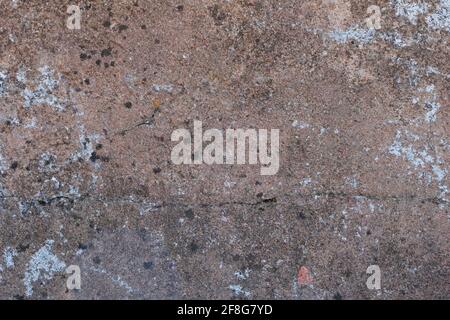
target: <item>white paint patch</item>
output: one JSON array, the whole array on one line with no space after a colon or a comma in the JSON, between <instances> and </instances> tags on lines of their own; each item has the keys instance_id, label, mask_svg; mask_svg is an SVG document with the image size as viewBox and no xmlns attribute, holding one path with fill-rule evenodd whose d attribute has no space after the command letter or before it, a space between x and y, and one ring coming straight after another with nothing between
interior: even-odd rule
<instances>
[{"instance_id":1,"label":"white paint patch","mask_svg":"<svg viewBox=\"0 0 450 320\"><path fill-rule=\"evenodd\" d=\"M32 296L33 292L33 283L37 281L41 278L48 280L52 279L54 273L63 271L66 266L66 264L62 261L55 255L52 252L53 240L47 240L44 246L37 251L31 258L28 264L23 281L24 285L26 289L25 296Z\"/></svg>"},{"instance_id":2,"label":"white paint patch","mask_svg":"<svg viewBox=\"0 0 450 320\"><path fill-rule=\"evenodd\" d=\"M426 19L428 26L434 29L440 29L445 30L450 33L450 0L441 0L439 4L437 6L436 11L427 17Z\"/></svg>"},{"instance_id":3,"label":"white paint patch","mask_svg":"<svg viewBox=\"0 0 450 320\"><path fill-rule=\"evenodd\" d=\"M424 2L415 3L411 1L407 0L392 0L391 3L394 7L396 16L400 16L406 18L411 24L415 25L417 24L418 16L424 14L428 12L428 4Z\"/></svg>"},{"instance_id":4,"label":"white paint patch","mask_svg":"<svg viewBox=\"0 0 450 320\"><path fill-rule=\"evenodd\" d=\"M3 257L6 268L13 268L14 266L14 257L17 256L17 252L14 248L8 247L4 249Z\"/></svg>"}]
</instances>

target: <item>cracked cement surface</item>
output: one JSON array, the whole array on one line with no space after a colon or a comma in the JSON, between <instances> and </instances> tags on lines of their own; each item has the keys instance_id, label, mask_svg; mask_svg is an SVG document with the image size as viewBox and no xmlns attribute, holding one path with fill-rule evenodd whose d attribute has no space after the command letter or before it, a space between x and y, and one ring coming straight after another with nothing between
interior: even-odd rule
<instances>
[{"instance_id":1,"label":"cracked cement surface","mask_svg":"<svg viewBox=\"0 0 450 320\"><path fill-rule=\"evenodd\" d=\"M122 0L72 1L0 0L0 299L448 299L450 294L450 157L449 60L450 2L446 0L382 0L378 1L314 0L220 0L166 1ZM192 130L193 120L202 120L204 128L280 128L280 169L275 176L261 176L259 165L175 165L171 162L172 132L180 127ZM66 268L72 264L81 267L81 290L68 290ZM368 290L366 269L377 264L381 271L381 290ZM67 29L68 5L78 5L81 10L81 30ZM366 22L369 5L380 6L380 29L370 29Z\"/></svg>"}]
</instances>

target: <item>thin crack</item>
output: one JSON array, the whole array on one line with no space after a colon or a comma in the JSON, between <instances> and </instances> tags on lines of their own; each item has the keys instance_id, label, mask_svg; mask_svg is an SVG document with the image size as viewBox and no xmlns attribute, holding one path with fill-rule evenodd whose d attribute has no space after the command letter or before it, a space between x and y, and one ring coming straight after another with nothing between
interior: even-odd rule
<instances>
[{"instance_id":1,"label":"thin crack","mask_svg":"<svg viewBox=\"0 0 450 320\"><path fill-rule=\"evenodd\" d=\"M233 205L244 206L250 206L274 205L282 203L282 199L295 197L304 198L314 198L321 197L337 199L356 199L361 198L369 200L382 202L385 201L394 201L398 202L405 201L410 201L424 203L431 203L435 205L449 204L447 200L437 197L422 197L412 194L387 196L367 194L350 194L342 192L337 192L328 191L324 192L318 192L298 195L286 194L260 200L256 201L228 201L213 203L192 203L170 202L165 201L159 202L156 201L154 207L155 211L166 208L177 207L187 207L214 208ZM46 197L25 199L15 196L0 196L0 199L12 199L42 203L49 205L58 200L66 200L74 203L77 202L82 203L86 202L119 203L126 203L143 206L148 205L148 200L143 200L128 198L117 198L95 197L86 194L81 196L73 197L66 195L61 195L50 197Z\"/></svg>"},{"instance_id":2,"label":"thin crack","mask_svg":"<svg viewBox=\"0 0 450 320\"><path fill-rule=\"evenodd\" d=\"M155 116L159 111L159 109L156 109L151 115L147 117L142 121L127 128L119 130L119 131L115 133L116 135L118 134L123 136L129 132L135 130L135 129L145 125L153 125L155 121Z\"/></svg>"}]
</instances>

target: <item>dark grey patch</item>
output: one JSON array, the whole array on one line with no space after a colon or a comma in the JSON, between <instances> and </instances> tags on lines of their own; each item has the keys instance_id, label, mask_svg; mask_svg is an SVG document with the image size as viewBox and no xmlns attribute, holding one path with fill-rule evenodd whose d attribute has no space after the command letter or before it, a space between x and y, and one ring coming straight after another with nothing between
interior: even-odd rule
<instances>
[{"instance_id":1,"label":"dark grey patch","mask_svg":"<svg viewBox=\"0 0 450 320\"><path fill-rule=\"evenodd\" d=\"M193 252L197 252L199 248L198 244L193 241L190 245L190 250Z\"/></svg>"},{"instance_id":2,"label":"dark grey patch","mask_svg":"<svg viewBox=\"0 0 450 320\"><path fill-rule=\"evenodd\" d=\"M10 167L10 169L14 170L15 171L18 167L18 163L19 162L16 161L12 162L12 163Z\"/></svg>"},{"instance_id":3,"label":"dark grey patch","mask_svg":"<svg viewBox=\"0 0 450 320\"><path fill-rule=\"evenodd\" d=\"M87 53L82 53L81 55L80 53L80 58L82 61L87 60L91 58L91 56L86 54Z\"/></svg>"},{"instance_id":4,"label":"dark grey patch","mask_svg":"<svg viewBox=\"0 0 450 320\"><path fill-rule=\"evenodd\" d=\"M119 33L128 29L128 26L123 24L122 24L118 26Z\"/></svg>"},{"instance_id":5,"label":"dark grey patch","mask_svg":"<svg viewBox=\"0 0 450 320\"><path fill-rule=\"evenodd\" d=\"M185 213L186 217L190 219L193 219L194 218L194 214L193 209L189 208L191 209L186 210Z\"/></svg>"},{"instance_id":6,"label":"dark grey patch","mask_svg":"<svg viewBox=\"0 0 450 320\"><path fill-rule=\"evenodd\" d=\"M153 172L156 174L160 173L162 170L160 169L162 168L157 167L153 168Z\"/></svg>"},{"instance_id":7,"label":"dark grey patch","mask_svg":"<svg viewBox=\"0 0 450 320\"><path fill-rule=\"evenodd\" d=\"M153 269L154 263L151 261L147 261L146 263L145 261L143 265L146 270L150 270Z\"/></svg>"},{"instance_id":8,"label":"dark grey patch","mask_svg":"<svg viewBox=\"0 0 450 320\"><path fill-rule=\"evenodd\" d=\"M334 300L342 300L342 297L340 293L338 291L333 297Z\"/></svg>"},{"instance_id":9,"label":"dark grey patch","mask_svg":"<svg viewBox=\"0 0 450 320\"><path fill-rule=\"evenodd\" d=\"M101 262L101 260L99 256L95 256L97 257L94 257L92 261L96 264L100 264Z\"/></svg>"},{"instance_id":10,"label":"dark grey patch","mask_svg":"<svg viewBox=\"0 0 450 320\"><path fill-rule=\"evenodd\" d=\"M101 57L104 57L111 56L112 52L112 48L106 48L108 49L103 49L101 52Z\"/></svg>"},{"instance_id":11,"label":"dark grey patch","mask_svg":"<svg viewBox=\"0 0 450 320\"><path fill-rule=\"evenodd\" d=\"M212 18L213 18L216 25L222 25L223 21L225 20L227 16L225 12L224 12L220 9L219 5L215 4L214 6L210 7L209 8L210 14Z\"/></svg>"}]
</instances>

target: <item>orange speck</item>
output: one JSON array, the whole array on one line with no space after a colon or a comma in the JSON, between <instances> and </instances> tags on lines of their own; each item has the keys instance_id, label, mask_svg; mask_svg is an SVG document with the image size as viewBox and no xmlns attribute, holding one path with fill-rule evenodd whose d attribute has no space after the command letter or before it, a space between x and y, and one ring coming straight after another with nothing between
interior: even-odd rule
<instances>
[{"instance_id":1,"label":"orange speck","mask_svg":"<svg viewBox=\"0 0 450 320\"><path fill-rule=\"evenodd\" d=\"M310 271L305 267L303 266L299 269L298 274L298 283L301 285L307 285L312 284L313 280L312 275L311 277Z\"/></svg>"},{"instance_id":2,"label":"orange speck","mask_svg":"<svg viewBox=\"0 0 450 320\"><path fill-rule=\"evenodd\" d=\"M161 103L160 99L156 99L158 98L155 99L152 101L153 107L157 109L160 108Z\"/></svg>"}]
</instances>

